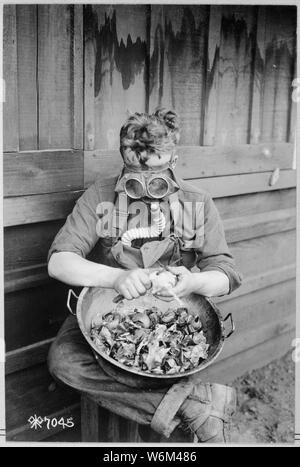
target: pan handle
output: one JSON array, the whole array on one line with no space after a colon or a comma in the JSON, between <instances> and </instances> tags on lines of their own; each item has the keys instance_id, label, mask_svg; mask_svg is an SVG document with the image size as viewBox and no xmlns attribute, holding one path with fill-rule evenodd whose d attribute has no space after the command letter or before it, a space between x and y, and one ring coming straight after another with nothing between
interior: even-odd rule
<instances>
[{"instance_id":1,"label":"pan handle","mask_svg":"<svg viewBox=\"0 0 300 467\"><path fill-rule=\"evenodd\" d=\"M78 300L79 297L78 297L72 289L69 289L68 293L67 302L67 307L70 312L72 315L76 315L76 310L75 312L72 310L71 303L70 304L72 295Z\"/></svg>"},{"instance_id":2,"label":"pan handle","mask_svg":"<svg viewBox=\"0 0 300 467\"><path fill-rule=\"evenodd\" d=\"M226 339L230 337L235 331L235 324L233 320L232 313L230 313L224 318L223 323L224 323L229 319L230 319L231 325L231 331L229 331L229 332L225 337Z\"/></svg>"}]
</instances>

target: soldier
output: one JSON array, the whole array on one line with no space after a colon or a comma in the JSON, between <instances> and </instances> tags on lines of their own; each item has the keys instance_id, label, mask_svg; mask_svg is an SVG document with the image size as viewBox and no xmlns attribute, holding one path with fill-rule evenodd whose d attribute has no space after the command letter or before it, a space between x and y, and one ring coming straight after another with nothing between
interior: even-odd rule
<instances>
[{"instance_id":1,"label":"soldier","mask_svg":"<svg viewBox=\"0 0 300 467\"><path fill-rule=\"evenodd\" d=\"M50 276L73 286L104 287L113 288L127 299L137 298L151 288L150 272L162 264L167 266L177 277L177 283L172 292L181 298L193 292L208 297L229 294L241 284L241 277L236 268L225 239L223 227L217 210L211 197L207 192L179 179L173 171L177 161L176 146L179 140L179 122L175 112L160 109L151 115L136 113L130 116L120 130L120 150L124 165L120 177L105 181L100 175L81 197L54 240L48 255L48 271ZM164 387L147 386L133 375L125 373L102 359L96 357L82 335L74 316L69 316L63 325L50 349L48 361L50 371L55 378L85 394L102 406L115 413L144 425L149 425L156 431L168 437L177 426L189 428L197 437L200 442L228 442L228 423L235 409L236 401L235 390L227 386L195 382L188 378ZM142 209L138 221L133 209L137 202ZM161 299L170 299L170 291L161 291ZM109 216L104 215L110 205ZM158 214L155 221L153 215L154 210ZM196 264L198 271L190 271Z\"/></svg>"}]
</instances>

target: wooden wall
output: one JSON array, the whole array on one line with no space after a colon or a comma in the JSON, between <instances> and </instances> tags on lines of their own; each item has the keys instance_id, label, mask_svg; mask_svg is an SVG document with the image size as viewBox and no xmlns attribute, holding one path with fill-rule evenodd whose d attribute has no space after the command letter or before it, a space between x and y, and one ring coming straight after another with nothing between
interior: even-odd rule
<instances>
[{"instance_id":1,"label":"wooden wall","mask_svg":"<svg viewBox=\"0 0 300 467\"><path fill-rule=\"evenodd\" d=\"M53 238L77 199L99 171L109 174L118 172L121 162L118 150L118 133L128 111L152 111L158 105L174 107L182 118L182 133L178 171L182 177L211 192L224 222L228 242L244 278L244 285L231 296L217 300L223 314L233 312L238 331L228 341L217 363L203 373L203 378L226 382L252 368L260 366L279 356L289 348L294 331L295 311L295 171L293 165L295 114L291 99L291 82L294 76L296 15L294 7L171 6L153 5L76 6L68 5L5 5L4 10L4 71L6 82L6 99L4 107L5 281L7 427L9 439L19 440L50 439L77 439L77 431L57 433L29 429L27 419L31 414L73 416L79 427L80 415L77 394L54 385L47 371L45 361L50 342L67 314L65 304L67 287L47 277L46 255Z\"/></svg>"},{"instance_id":2,"label":"wooden wall","mask_svg":"<svg viewBox=\"0 0 300 467\"><path fill-rule=\"evenodd\" d=\"M5 331L7 358L6 365L7 435L9 440L40 439L55 433L61 426L50 432L31 430L27 421L31 415L69 414L70 409L78 427L80 420L78 397L74 392L57 387L48 373L45 362L49 344L67 315L65 304L67 287L48 278L46 267L47 252L55 235L73 206L76 193L83 189L83 23L82 6L60 5L4 5L4 76L6 83L6 99L4 105L4 192L5 228L4 237L5 259Z\"/></svg>"}]
</instances>

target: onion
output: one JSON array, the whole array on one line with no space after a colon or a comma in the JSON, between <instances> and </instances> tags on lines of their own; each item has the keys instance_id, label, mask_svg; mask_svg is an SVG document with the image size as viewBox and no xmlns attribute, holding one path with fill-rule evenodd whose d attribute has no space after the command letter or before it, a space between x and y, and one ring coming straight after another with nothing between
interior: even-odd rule
<instances>
[{"instance_id":1,"label":"onion","mask_svg":"<svg viewBox=\"0 0 300 467\"><path fill-rule=\"evenodd\" d=\"M152 293L154 294L165 291L170 291L176 284L177 279L176 276L169 271L165 271L161 272L155 271L149 275L149 277L152 283Z\"/></svg>"},{"instance_id":2,"label":"onion","mask_svg":"<svg viewBox=\"0 0 300 467\"><path fill-rule=\"evenodd\" d=\"M131 318L134 323L138 323L142 325L145 328L149 328L151 323L151 322L147 314L146 313L136 312Z\"/></svg>"}]
</instances>

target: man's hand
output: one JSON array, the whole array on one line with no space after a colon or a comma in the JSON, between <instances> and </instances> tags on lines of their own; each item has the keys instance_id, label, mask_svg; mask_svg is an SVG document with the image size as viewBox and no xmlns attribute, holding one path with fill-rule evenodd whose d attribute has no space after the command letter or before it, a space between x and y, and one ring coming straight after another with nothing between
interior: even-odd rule
<instances>
[{"instance_id":1,"label":"man's hand","mask_svg":"<svg viewBox=\"0 0 300 467\"><path fill-rule=\"evenodd\" d=\"M169 290L165 290L157 295L164 297L174 297L175 294L179 298L190 294L194 292L195 285L194 282L194 274L187 269L187 268L183 266L175 267L168 266L167 269L177 277L177 281L176 285L172 289L172 296Z\"/></svg>"},{"instance_id":2,"label":"man's hand","mask_svg":"<svg viewBox=\"0 0 300 467\"><path fill-rule=\"evenodd\" d=\"M176 285L172 290L173 295L175 295L179 298L194 293L209 297L228 294L229 290L229 280L227 275L221 271L216 270L200 272L195 272L193 273L183 266L177 267L168 267L169 271L176 275L178 280ZM168 291L164 291L160 296L173 297Z\"/></svg>"},{"instance_id":3,"label":"man's hand","mask_svg":"<svg viewBox=\"0 0 300 467\"><path fill-rule=\"evenodd\" d=\"M149 275L149 270L145 269L135 269L131 270L121 271L114 283L113 286L116 291L122 295L127 299L137 298L142 295L146 293L147 289L150 289L152 284Z\"/></svg>"}]
</instances>

